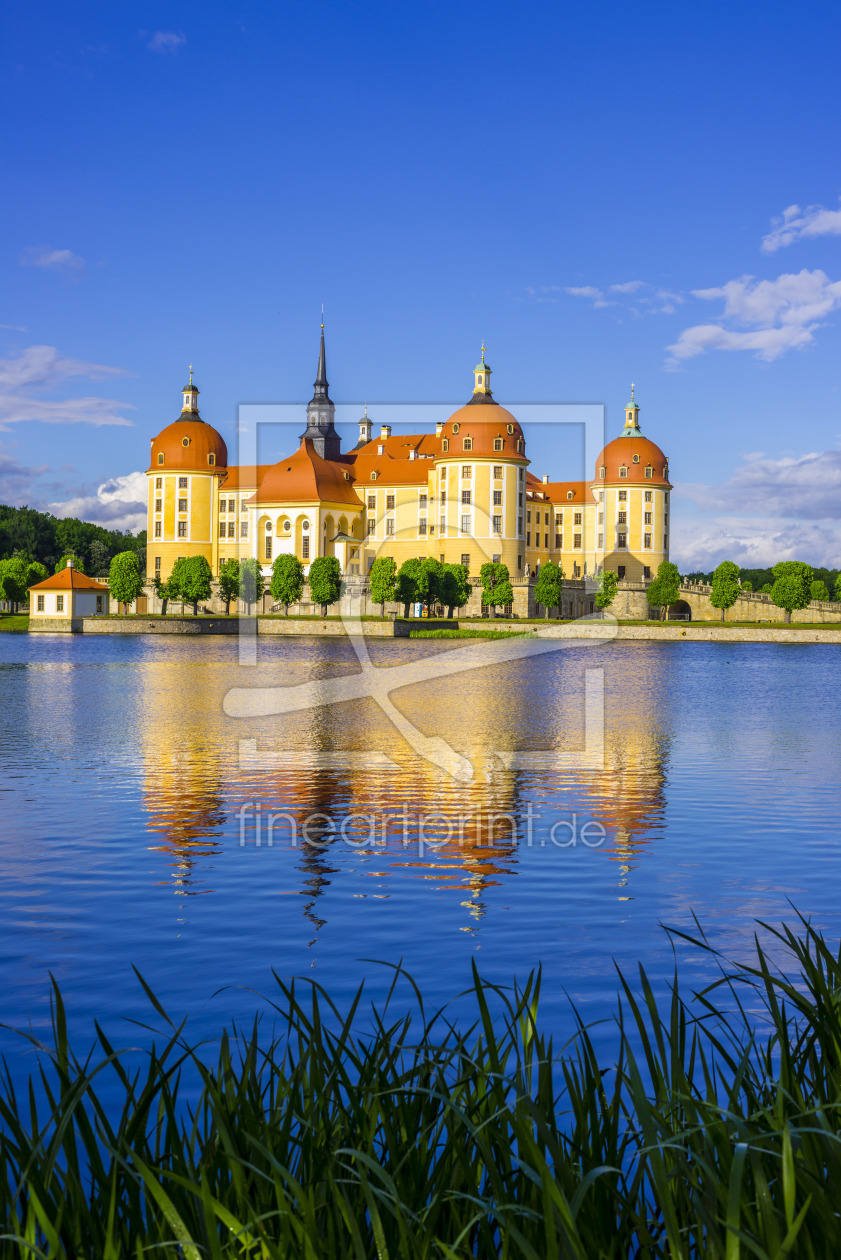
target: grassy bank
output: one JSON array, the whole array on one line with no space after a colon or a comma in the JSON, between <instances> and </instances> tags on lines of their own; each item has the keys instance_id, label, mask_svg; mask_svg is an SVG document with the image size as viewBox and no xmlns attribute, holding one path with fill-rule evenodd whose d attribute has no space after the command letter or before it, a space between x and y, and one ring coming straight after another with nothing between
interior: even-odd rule
<instances>
[{"instance_id":1,"label":"grassy bank","mask_svg":"<svg viewBox=\"0 0 841 1260\"><path fill-rule=\"evenodd\" d=\"M501 639L513 637L523 637L527 632L523 631L501 630L492 630L473 628L440 628L432 630L414 629L410 631L409 637L413 639Z\"/></svg>"},{"instance_id":2,"label":"grassy bank","mask_svg":"<svg viewBox=\"0 0 841 1260\"><path fill-rule=\"evenodd\" d=\"M774 933L792 953L794 978L777 975L759 947L751 965L722 965L721 980L691 998L675 984L671 999L659 1008L645 975L620 980L616 1065L605 1065L584 1028L560 1057L541 1027L538 977L506 993L473 976L472 1024L426 1010L418 993L408 1015L394 996L378 1012L363 1011L360 994L342 1016L316 985L276 986L276 1040L234 1030L224 1033L215 1063L186 1047L183 1025L173 1024L155 1052L123 1059L100 1030L95 1052L77 1059L68 1043L60 994L54 991L54 1040L39 1051L46 1104L36 1113L35 1093L15 1093L8 1077L0 1091L2 1230L0 1257L118 1258L386 1258L655 1258L826 1257L837 1255L841 1174L841 957L804 924L801 935ZM100 1099L108 1075L123 1101L116 1111ZM187 1075L199 1077L201 1089L188 1108L182 1095Z\"/></svg>"},{"instance_id":3,"label":"grassy bank","mask_svg":"<svg viewBox=\"0 0 841 1260\"><path fill-rule=\"evenodd\" d=\"M7 612L0 612L0 632L4 631L13 632L23 632L28 630L29 622L29 617L28 613L20 613L16 614Z\"/></svg>"}]
</instances>

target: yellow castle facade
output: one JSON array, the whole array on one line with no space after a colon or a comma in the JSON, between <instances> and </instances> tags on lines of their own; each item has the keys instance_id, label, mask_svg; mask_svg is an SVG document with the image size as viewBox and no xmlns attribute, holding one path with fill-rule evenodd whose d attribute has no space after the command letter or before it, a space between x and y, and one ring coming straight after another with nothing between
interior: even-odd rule
<instances>
[{"instance_id":1,"label":"yellow castle facade","mask_svg":"<svg viewBox=\"0 0 841 1260\"><path fill-rule=\"evenodd\" d=\"M429 556L464 565L475 575L486 560L503 561L513 580L525 580L550 559L560 565L568 578L596 577L605 567L634 582L649 579L669 553L670 489L668 460L659 447L642 435L633 388L622 433L602 450L590 480L559 480L531 473L525 433L516 417L494 399L483 346L468 402L426 434L394 434L387 423L376 433L367 413L359 423L359 440L352 450L342 453L327 382L323 326L317 376L299 448L273 465L231 466L223 437L201 418L191 370L179 418L152 439L148 472L148 572L166 579L179 556L204 555L215 576L225 559L256 557L267 576L277 555L294 552L306 567L319 555L336 555L346 575L365 577L377 556L392 556L396 562Z\"/></svg>"}]
</instances>

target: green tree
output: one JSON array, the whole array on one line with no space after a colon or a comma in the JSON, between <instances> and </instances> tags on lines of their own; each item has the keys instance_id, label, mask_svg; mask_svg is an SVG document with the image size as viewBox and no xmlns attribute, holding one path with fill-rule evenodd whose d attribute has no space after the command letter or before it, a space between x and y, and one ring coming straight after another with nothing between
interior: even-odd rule
<instances>
[{"instance_id":1,"label":"green tree","mask_svg":"<svg viewBox=\"0 0 841 1260\"><path fill-rule=\"evenodd\" d=\"M28 588L35 584L47 579L49 572L45 565L37 561L32 561L28 563L27 570L26 586Z\"/></svg>"},{"instance_id":2,"label":"green tree","mask_svg":"<svg viewBox=\"0 0 841 1260\"><path fill-rule=\"evenodd\" d=\"M67 552L62 557L55 566L54 572L57 574L63 571L67 566L69 562L73 561L73 567L78 571L84 574L86 572L84 562L77 553Z\"/></svg>"},{"instance_id":3,"label":"green tree","mask_svg":"<svg viewBox=\"0 0 841 1260\"><path fill-rule=\"evenodd\" d=\"M371 598L376 603L380 604L382 618L385 614L385 603L395 600L395 586L397 571L395 560L391 557L382 556L375 559L371 568L369 577Z\"/></svg>"},{"instance_id":4,"label":"green tree","mask_svg":"<svg viewBox=\"0 0 841 1260\"><path fill-rule=\"evenodd\" d=\"M482 604L488 607L490 617L494 619L497 606L503 606L513 601L513 591L507 566L500 562L486 562L481 567L479 576L482 587Z\"/></svg>"},{"instance_id":5,"label":"green tree","mask_svg":"<svg viewBox=\"0 0 841 1260\"><path fill-rule=\"evenodd\" d=\"M312 601L321 605L322 616L326 616L327 606L334 604L341 596L341 572L338 559L334 556L320 556L315 559L310 566L308 579Z\"/></svg>"},{"instance_id":6,"label":"green tree","mask_svg":"<svg viewBox=\"0 0 841 1260\"><path fill-rule=\"evenodd\" d=\"M413 558L405 561L401 566L397 574L395 589L396 600L404 606L404 618L409 618L411 605L418 600L418 586L420 578L420 562Z\"/></svg>"},{"instance_id":7,"label":"green tree","mask_svg":"<svg viewBox=\"0 0 841 1260\"><path fill-rule=\"evenodd\" d=\"M142 593L144 584L140 572L136 554L132 551L118 553L111 561L109 572L109 588L111 597L119 604L129 605Z\"/></svg>"},{"instance_id":8,"label":"green tree","mask_svg":"<svg viewBox=\"0 0 841 1260\"><path fill-rule=\"evenodd\" d=\"M679 602L680 598L679 588L680 584L680 575L676 565L667 561L662 561L658 567L656 578L648 586L646 594L649 606L661 608L661 619L665 619L669 607Z\"/></svg>"},{"instance_id":9,"label":"green tree","mask_svg":"<svg viewBox=\"0 0 841 1260\"><path fill-rule=\"evenodd\" d=\"M618 587L618 574L614 571L606 569L602 572L596 595L596 605L602 612L611 606L615 598Z\"/></svg>"},{"instance_id":10,"label":"green tree","mask_svg":"<svg viewBox=\"0 0 841 1260\"><path fill-rule=\"evenodd\" d=\"M250 557L240 560L239 567L240 581L239 594L241 599L246 603L248 616L250 615L252 603L259 602L264 592L264 584L261 566L257 559Z\"/></svg>"},{"instance_id":11,"label":"green tree","mask_svg":"<svg viewBox=\"0 0 841 1260\"><path fill-rule=\"evenodd\" d=\"M111 555L107 546L100 538L94 538L89 547L90 567L91 577L102 577L109 572Z\"/></svg>"},{"instance_id":12,"label":"green tree","mask_svg":"<svg viewBox=\"0 0 841 1260\"><path fill-rule=\"evenodd\" d=\"M554 562L548 561L541 566L539 576L534 591L534 597L538 607L542 605L546 610L546 618L548 619L552 607L561 606L564 574L563 569Z\"/></svg>"},{"instance_id":13,"label":"green tree","mask_svg":"<svg viewBox=\"0 0 841 1260\"><path fill-rule=\"evenodd\" d=\"M762 593L770 594L773 590L773 586L770 582L764 584L761 588Z\"/></svg>"},{"instance_id":14,"label":"green tree","mask_svg":"<svg viewBox=\"0 0 841 1260\"><path fill-rule=\"evenodd\" d=\"M198 615L198 602L210 599L212 592L212 572L206 557L199 555L195 555L186 558L181 581L181 589L186 600L193 604L193 616Z\"/></svg>"},{"instance_id":15,"label":"green tree","mask_svg":"<svg viewBox=\"0 0 841 1260\"><path fill-rule=\"evenodd\" d=\"M839 573L835 583L835 599L841 601L841 573Z\"/></svg>"},{"instance_id":16,"label":"green tree","mask_svg":"<svg viewBox=\"0 0 841 1260\"><path fill-rule=\"evenodd\" d=\"M753 590L753 584L750 580L746 580L741 583L742 590L750 592L754 591Z\"/></svg>"},{"instance_id":17,"label":"green tree","mask_svg":"<svg viewBox=\"0 0 841 1260\"><path fill-rule=\"evenodd\" d=\"M281 602L285 605L285 614L288 618L289 605L300 600L304 588L305 580L303 565L299 558L294 554L286 553L277 556L273 564L270 586L270 592L274 600Z\"/></svg>"},{"instance_id":18,"label":"green tree","mask_svg":"<svg viewBox=\"0 0 841 1260\"><path fill-rule=\"evenodd\" d=\"M798 561L783 561L773 567L774 583L771 593L772 602L785 611L785 623L790 624L792 610L806 608L811 600L811 584L813 580L813 572L810 565Z\"/></svg>"},{"instance_id":19,"label":"green tree","mask_svg":"<svg viewBox=\"0 0 841 1260\"><path fill-rule=\"evenodd\" d=\"M167 606L170 599L178 597L170 588L170 583L163 581L157 572L151 580L151 584L155 591L157 596L161 602L161 615L165 616L167 612Z\"/></svg>"},{"instance_id":20,"label":"green tree","mask_svg":"<svg viewBox=\"0 0 841 1260\"><path fill-rule=\"evenodd\" d=\"M713 574L712 587L709 598L712 605L721 610L721 620L724 621L726 612L737 600L740 592L739 569L735 563L728 561L723 561L718 565Z\"/></svg>"},{"instance_id":21,"label":"green tree","mask_svg":"<svg viewBox=\"0 0 841 1260\"><path fill-rule=\"evenodd\" d=\"M447 608L447 616L452 620L454 608L460 608L466 605L472 593L472 587L468 581L469 573L467 566L453 563L445 563L442 568L440 599Z\"/></svg>"},{"instance_id":22,"label":"green tree","mask_svg":"<svg viewBox=\"0 0 841 1260\"><path fill-rule=\"evenodd\" d=\"M237 598L240 587L240 562L233 557L221 563L219 574L220 595L225 602L225 614L229 615L231 601Z\"/></svg>"},{"instance_id":23,"label":"green tree","mask_svg":"<svg viewBox=\"0 0 841 1260\"><path fill-rule=\"evenodd\" d=\"M12 604L14 612L18 611L18 605L26 600L28 590L27 581L29 566L28 562L22 557L15 557L0 561L0 598Z\"/></svg>"},{"instance_id":24,"label":"green tree","mask_svg":"<svg viewBox=\"0 0 841 1260\"><path fill-rule=\"evenodd\" d=\"M419 563L417 586L417 597L426 607L428 616L431 612L432 606L439 600L442 582L442 564L433 557L427 557Z\"/></svg>"},{"instance_id":25,"label":"green tree","mask_svg":"<svg viewBox=\"0 0 841 1260\"><path fill-rule=\"evenodd\" d=\"M812 600L816 600L829 601L829 594L826 583L822 580L813 580L810 588Z\"/></svg>"}]
</instances>

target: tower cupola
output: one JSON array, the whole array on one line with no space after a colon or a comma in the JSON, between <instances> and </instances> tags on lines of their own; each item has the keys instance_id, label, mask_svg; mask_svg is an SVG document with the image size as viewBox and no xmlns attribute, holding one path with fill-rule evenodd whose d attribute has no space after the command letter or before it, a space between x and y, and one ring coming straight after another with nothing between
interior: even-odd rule
<instances>
[{"instance_id":1,"label":"tower cupola","mask_svg":"<svg viewBox=\"0 0 841 1260\"><path fill-rule=\"evenodd\" d=\"M367 414L367 404L365 404L364 414L362 419L359 422L359 444L366 444L372 440L372 436L373 424Z\"/></svg>"},{"instance_id":2,"label":"tower cupola","mask_svg":"<svg viewBox=\"0 0 841 1260\"><path fill-rule=\"evenodd\" d=\"M189 382L182 390L183 399L182 414L194 415L198 416L198 397L199 391L197 386L193 382L193 368L190 364L189 373Z\"/></svg>"},{"instance_id":3,"label":"tower cupola","mask_svg":"<svg viewBox=\"0 0 841 1260\"><path fill-rule=\"evenodd\" d=\"M307 427L300 440L311 440L316 453L324 459L329 460L339 459L341 455L341 440L334 427L335 407L329 396L329 388L326 373L326 360L324 326L322 321L318 365L313 397L307 407Z\"/></svg>"},{"instance_id":4,"label":"tower cupola","mask_svg":"<svg viewBox=\"0 0 841 1260\"><path fill-rule=\"evenodd\" d=\"M641 436L641 430L639 426L639 406L635 399L634 392L636 387L632 382L631 389L631 398L625 407L625 422L623 428L623 436Z\"/></svg>"},{"instance_id":5,"label":"tower cupola","mask_svg":"<svg viewBox=\"0 0 841 1260\"><path fill-rule=\"evenodd\" d=\"M480 362L474 367L474 385L473 394L477 401L480 400L479 396L490 396L492 392L490 386L491 369L485 360L485 347L483 342L481 349L481 357Z\"/></svg>"}]
</instances>

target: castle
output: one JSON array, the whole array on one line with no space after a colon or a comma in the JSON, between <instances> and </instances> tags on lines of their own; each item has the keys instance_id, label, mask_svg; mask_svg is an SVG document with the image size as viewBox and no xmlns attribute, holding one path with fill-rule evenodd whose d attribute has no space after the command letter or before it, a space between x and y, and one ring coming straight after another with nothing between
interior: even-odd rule
<instances>
[{"instance_id":1,"label":"castle","mask_svg":"<svg viewBox=\"0 0 841 1260\"><path fill-rule=\"evenodd\" d=\"M649 580L669 553L669 473L667 457L639 428L639 407L633 396L626 406L623 432L602 449L591 481L555 480L529 472L525 435L516 417L494 399L483 345L469 401L428 433L394 435L386 423L375 437L366 408L355 447L343 454L327 380L324 329L322 324L317 375L299 448L273 465L229 466L227 447L221 435L201 418L191 369L180 416L152 439L148 473L148 572L165 580L179 556L204 555L215 576L227 558L256 557L268 577L275 556L292 551L306 566L319 555L337 555L343 574L365 577L377 556L391 555L397 563L429 555L466 566L475 575L486 560L503 561L514 581L523 581L549 560L560 564L568 578L593 578L606 567L632 582Z\"/></svg>"}]
</instances>

